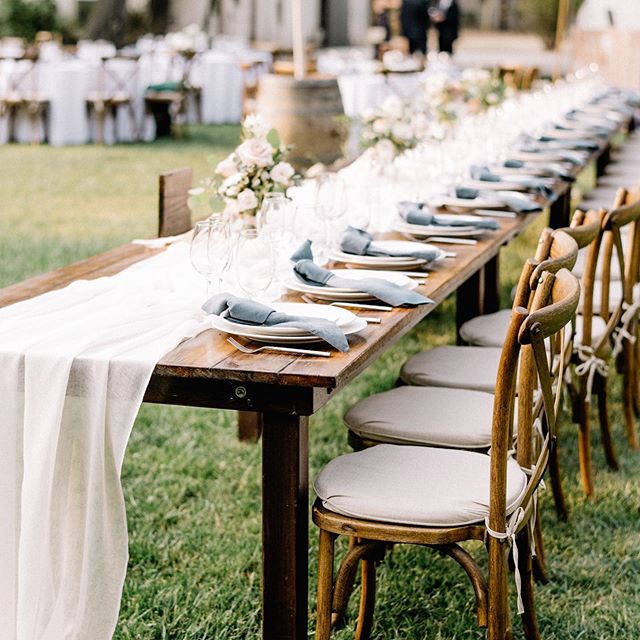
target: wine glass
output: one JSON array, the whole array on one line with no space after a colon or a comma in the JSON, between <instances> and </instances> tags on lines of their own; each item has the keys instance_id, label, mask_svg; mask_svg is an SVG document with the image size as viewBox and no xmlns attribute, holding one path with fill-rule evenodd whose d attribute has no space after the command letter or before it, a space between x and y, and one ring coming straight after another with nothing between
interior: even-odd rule
<instances>
[{"instance_id":1,"label":"wine glass","mask_svg":"<svg viewBox=\"0 0 640 640\"><path fill-rule=\"evenodd\" d=\"M224 271L228 268L231 252L231 244L228 223L220 215L196 223L191 241L190 254L191 262L196 271L206 278L206 293L207 299L220 290Z\"/></svg>"},{"instance_id":2,"label":"wine glass","mask_svg":"<svg viewBox=\"0 0 640 640\"><path fill-rule=\"evenodd\" d=\"M267 193L257 216L256 224L259 234L268 235L275 252L276 270L278 277L284 275L290 268L288 257L295 248L294 231L294 221L296 208L292 200L286 197L281 193Z\"/></svg>"},{"instance_id":3,"label":"wine glass","mask_svg":"<svg viewBox=\"0 0 640 640\"><path fill-rule=\"evenodd\" d=\"M245 228L240 231L235 249L234 266L237 284L248 297L254 299L261 299L273 281L275 269L273 245L268 234L260 233L256 228Z\"/></svg>"}]
</instances>

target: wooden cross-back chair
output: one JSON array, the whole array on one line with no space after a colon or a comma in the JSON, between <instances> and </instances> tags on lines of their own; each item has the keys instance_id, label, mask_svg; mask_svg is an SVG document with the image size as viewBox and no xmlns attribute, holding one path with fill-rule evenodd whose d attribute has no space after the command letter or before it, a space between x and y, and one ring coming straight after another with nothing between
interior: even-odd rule
<instances>
[{"instance_id":1,"label":"wooden cross-back chair","mask_svg":"<svg viewBox=\"0 0 640 640\"><path fill-rule=\"evenodd\" d=\"M159 179L159 226L158 237L164 237L178 235L189 231L192 227L191 214L188 204L188 192L192 185L193 173L191 168L183 168L160 174Z\"/></svg>"},{"instance_id":2,"label":"wooden cross-back chair","mask_svg":"<svg viewBox=\"0 0 640 640\"><path fill-rule=\"evenodd\" d=\"M8 88L6 95L0 99L0 111L6 114L8 118L9 142L16 140L16 121L19 114L23 112L28 118L31 129L31 144L39 144L42 131L44 142L47 142L49 137L49 111L50 105L48 97L39 90L39 69L37 61L21 60L17 63L21 66L10 76Z\"/></svg>"},{"instance_id":3,"label":"wooden cross-back chair","mask_svg":"<svg viewBox=\"0 0 640 640\"><path fill-rule=\"evenodd\" d=\"M472 582L476 598L476 613L479 626L488 627L489 640L504 640L511 637L507 579L508 575L507 545L519 551L515 564L522 586L518 597L527 640L539 639L535 612L531 574L530 526L534 517L536 491L546 469L555 440L559 390L553 396L551 371L544 341L563 329L574 316L580 295L579 281L565 268L555 273L543 272L529 310L515 305L500 360L493 409L490 454L448 449L384 444L334 459L322 470L314 485L318 496L313 509L313 520L320 529L316 640L328 640L333 622L338 622L344 613L356 564L362 564L362 591L356 639L369 638L373 619L376 563L381 560L389 543L422 545L435 548L459 562ZM531 443L534 418L533 390L539 383L545 415L543 438L536 457ZM458 544L467 540L486 540L489 557L487 580L471 555ZM334 580L334 545L339 534L350 537L350 547ZM517 461L512 459L514 411L517 395L518 409ZM475 512L469 515L460 505L469 489Z\"/></svg>"},{"instance_id":4,"label":"wooden cross-back chair","mask_svg":"<svg viewBox=\"0 0 640 640\"><path fill-rule=\"evenodd\" d=\"M86 104L88 116L95 115L96 125L95 143L104 144L106 116L110 115L113 122L114 141L119 141L117 121L120 109L124 108L128 114L131 123L134 139L139 140L140 128L137 121L134 104L134 94L139 74L139 67L136 57L118 55L114 56L102 57L98 68L96 90L89 93L86 98ZM125 65L130 67L129 69L117 70L118 65Z\"/></svg>"},{"instance_id":5,"label":"wooden cross-back chair","mask_svg":"<svg viewBox=\"0 0 640 640\"><path fill-rule=\"evenodd\" d=\"M631 447L637 447L636 425L638 361L634 344L637 326L638 300L634 300L634 290L638 282L638 267L640 260L640 196L620 188L611 211L601 211L601 232L588 253L582 278L584 294L581 307L582 338L574 353L576 380L570 387L574 412L574 421L579 422L579 451L582 482L587 495L591 495L594 489L590 442L590 402L593 394L597 395L601 435L607 461L614 470L619 466L612 440L608 407L607 376L610 370L609 361L612 356L623 379L623 402L626 434ZM622 276L622 280L611 280L614 259ZM591 330L597 317L605 328L596 334ZM628 227L628 248L624 251L622 231Z\"/></svg>"}]
</instances>

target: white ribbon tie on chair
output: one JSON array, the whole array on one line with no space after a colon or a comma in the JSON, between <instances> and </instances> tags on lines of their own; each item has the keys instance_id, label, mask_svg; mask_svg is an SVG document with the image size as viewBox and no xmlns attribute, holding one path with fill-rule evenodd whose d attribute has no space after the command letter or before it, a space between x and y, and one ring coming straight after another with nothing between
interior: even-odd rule
<instances>
[{"instance_id":1,"label":"white ribbon tie on chair","mask_svg":"<svg viewBox=\"0 0 640 640\"><path fill-rule=\"evenodd\" d=\"M622 304L623 313L620 320L620 325L613 331L614 345L612 352L612 358L617 358L622 352L624 344L624 340L628 340L633 345L636 341L636 336L630 333L629 328L630 324L635 318L640 310L640 300L631 304L625 303Z\"/></svg>"},{"instance_id":2,"label":"white ribbon tie on chair","mask_svg":"<svg viewBox=\"0 0 640 640\"><path fill-rule=\"evenodd\" d=\"M498 532L491 529L488 523L489 521L488 516L485 521L486 534L501 541L506 541L510 548L513 555L514 567L514 576L517 594L517 606L518 614L523 614L525 609L522 598L522 581L519 566L519 556L516 538L518 528L525 515L525 511L523 507L518 507L513 513L508 520L505 532Z\"/></svg>"},{"instance_id":3,"label":"white ribbon tie on chair","mask_svg":"<svg viewBox=\"0 0 640 640\"><path fill-rule=\"evenodd\" d=\"M585 400L588 404L591 401L592 390L596 372L603 377L608 377L609 369L607 362L603 359L597 356L592 346L582 345L575 347L574 350L581 362L575 369L576 373L579 377L587 376L587 392Z\"/></svg>"}]
</instances>

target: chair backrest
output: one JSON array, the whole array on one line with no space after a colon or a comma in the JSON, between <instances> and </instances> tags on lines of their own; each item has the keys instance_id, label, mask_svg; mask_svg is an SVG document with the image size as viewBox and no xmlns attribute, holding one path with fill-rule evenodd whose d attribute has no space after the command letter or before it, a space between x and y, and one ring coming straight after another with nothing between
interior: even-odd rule
<instances>
[{"instance_id":1,"label":"chair backrest","mask_svg":"<svg viewBox=\"0 0 640 640\"><path fill-rule=\"evenodd\" d=\"M192 168L183 168L166 173L161 174L159 178L159 237L165 237L184 233L192 227L190 210L188 206L188 192L191 187L193 179Z\"/></svg>"},{"instance_id":2,"label":"chair backrest","mask_svg":"<svg viewBox=\"0 0 640 640\"><path fill-rule=\"evenodd\" d=\"M639 280L638 276L640 265L640 193L636 190L619 189L614 203L614 207L605 214L603 221L602 257L600 315L608 321L608 326L615 326L623 314L623 306L633 303L633 289ZM614 257L614 249L622 280L622 299L615 309L611 309L610 303L611 277L611 264ZM627 238L627 251L624 250L624 244L621 232L626 227L630 228ZM586 267L595 275L596 265L591 264Z\"/></svg>"},{"instance_id":3,"label":"chair backrest","mask_svg":"<svg viewBox=\"0 0 640 640\"><path fill-rule=\"evenodd\" d=\"M557 415L559 403L559 388L554 399L551 367L544 341L558 333L563 337L564 327L574 319L580 296L580 282L565 268L554 273L547 271L542 273L529 310L519 306L514 306L500 361L494 402L491 453L491 491L489 525L494 531L504 532L506 527L506 483L508 455L512 445L513 418L517 396L519 414L517 446L518 463L533 469L519 506L526 510L532 508L532 499L546 469L552 447L555 441ZM531 466L534 411L533 393L538 380L543 402L546 431L535 465ZM561 349L557 375L562 376L565 349Z\"/></svg>"}]
</instances>

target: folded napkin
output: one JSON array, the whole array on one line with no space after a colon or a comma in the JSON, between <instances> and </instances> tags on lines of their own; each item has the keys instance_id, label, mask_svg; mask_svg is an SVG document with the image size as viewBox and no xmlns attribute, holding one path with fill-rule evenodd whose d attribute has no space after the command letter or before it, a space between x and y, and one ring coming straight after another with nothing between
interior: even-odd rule
<instances>
[{"instance_id":1,"label":"folded napkin","mask_svg":"<svg viewBox=\"0 0 640 640\"><path fill-rule=\"evenodd\" d=\"M457 198L470 199L474 199L478 197L496 198L510 209L519 213L525 213L542 210L541 205L523 195L514 192L486 191L465 187L457 187L455 192Z\"/></svg>"},{"instance_id":2,"label":"folded napkin","mask_svg":"<svg viewBox=\"0 0 640 640\"><path fill-rule=\"evenodd\" d=\"M454 215L441 215L425 210L426 204L404 201L398 203L398 211L401 218L409 224L427 226L432 226L455 227L459 226L466 227L471 226L480 229L484 229L495 230L501 228L495 219L478 217L477 219L461 218Z\"/></svg>"},{"instance_id":3,"label":"folded napkin","mask_svg":"<svg viewBox=\"0 0 640 640\"><path fill-rule=\"evenodd\" d=\"M542 168L557 177L568 182L575 182L575 177L560 164L556 163L550 163L548 164L539 164L538 166ZM503 166L507 168L514 168L526 170L526 165L524 161L513 159L508 159L504 161Z\"/></svg>"},{"instance_id":4,"label":"folded napkin","mask_svg":"<svg viewBox=\"0 0 640 640\"><path fill-rule=\"evenodd\" d=\"M600 138L606 138L615 130L603 125L595 124L584 123L580 123L580 129L592 134ZM553 125L555 129L561 131L570 131L575 130L565 124L557 123Z\"/></svg>"},{"instance_id":5,"label":"folded napkin","mask_svg":"<svg viewBox=\"0 0 640 640\"><path fill-rule=\"evenodd\" d=\"M343 252L356 255L369 256L408 257L431 261L440 256L440 250L434 247L423 246L425 247L416 246L414 250L398 252L386 249L377 245L370 234L363 230L354 228L349 225L341 238L340 247Z\"/></svg>"},{"instance_id":6,"label":"folded napkin","mask_svg":"<svg viewBox=\"0 0 640 640\"><path fill-rule=\"evenodd\" d=\"M595 151L599 149L599 144L591 140L576 138L572 138L556 137L552 135L546 134L538 137L538 140L543 143L557 143L565 149L570 149L590 151Z\"/></svg>"},{"instance_id":7,"label":"folded napkin","mask_svg":"<svg viewBox=\"0 0 640 640\"><path fill-rule=\"evenodd\" d=\"M518 177L517 182L527 187L527 189L548 199L554 194L553 189L540 178L530 177ZM471 177L475 180L493 182L499 182L504 179L509 181L509 178L504 178L494 173L486 166L476 165L472 165L469 171Z\"/></svg>"},{"instance_id":8,"label":"folded napkin","mask_svg":"<svg viewBox=\"0 0 640 640\"><path fill-rule=\"evenodd\" d=\"M306 316L296 316L277 311L267 306L255 301L235 296L227 292L223 292L215 295L205 302L202 308L208 314L222 315L237 323L253 326L275 326L296 328L304 330L321 338L340 351L345 352L350 349L347 340L341 329L335 323L325 319Z\"/></svg>"},{"instance_id":9,"label":"folded napkin","mask_svg":"<svg viewBox=\"0 0 640 640\"><path fill-rule=\"evenodd\" d=\"M304 283L316 286L323 286L354 289L365 292L394 307L432 303L432 300L412 290L380 278L364 278L356 280L341 277L318 265L313 262L313 255L311 247L311 241L307 240L291 257L294 272L297 278Z\"/></svg>"}]
</instances>

